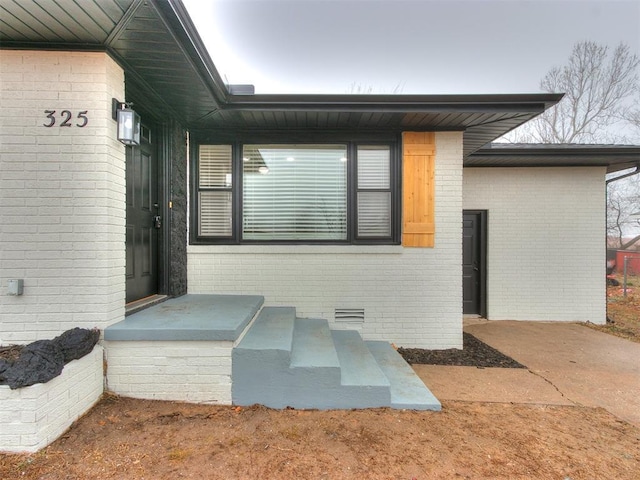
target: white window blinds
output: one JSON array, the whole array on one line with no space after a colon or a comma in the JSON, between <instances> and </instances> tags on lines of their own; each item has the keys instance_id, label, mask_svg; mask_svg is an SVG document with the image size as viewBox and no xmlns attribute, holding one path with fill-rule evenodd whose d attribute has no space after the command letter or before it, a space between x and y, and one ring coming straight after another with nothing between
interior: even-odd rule
<instances>
[{"instance_id":1,"label":"white window blinds","mask_svg":"<svg viewBox=\"0 0 640 480\"><path fill-rule=\"evenodd\" d=\"M231 237L232 231L232 145L200 145L199 150L198 175L198 201L199 207L198 232L199 236Z\"/></svg>"},{"instance_id":2,"label":"white window blinds","mask_svg":"<svg viewBox=\"0 0 640 480\"><path fill-rule=\"evenodd\" d=\"M357 237L391 237L391 222L392 212L391 197L390 148L386 146L359 146L357 150L357 218Z\"/></svg>"},{"instance_id":3,"label":"white window blinds","mask_svg":"<svg viewBox=\"0 0 640 480\"><path fill-rule=\"evenodd\" d=\"M245 145L243 151L243 238L250 240L317 240L338 241L347 239L347 150L345 145Z\"/></svg>"}]
</instances>

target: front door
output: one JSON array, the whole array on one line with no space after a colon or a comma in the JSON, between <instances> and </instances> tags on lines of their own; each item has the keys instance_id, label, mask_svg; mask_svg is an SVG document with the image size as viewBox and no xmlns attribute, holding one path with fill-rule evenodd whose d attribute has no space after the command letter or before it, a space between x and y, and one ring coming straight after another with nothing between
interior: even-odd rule
<instances>
[{"instance_id":1,"label":"front door","mask_svg":"<svg viewBox=\"0 0 640 480\"><path fill-rule=\"evenodd\" d=\"M463 313L486 316L485 287L485 262L486 216L486 211L464 211L463 216Z\"/></svg>"},{"instance_id":2,"label":"front door","mask_svg":"<svg viewBox=\"0 0 640 480\"><path fill-rule=\"evenodd\" d=\"M127 147L126 157L126 303L156 294L158 290L158 237L160 230L158 203L158 171L157 156L154 152L150 130L143 126L141 130L141 144L137 147Z\"/></svg>"}]
</instances>

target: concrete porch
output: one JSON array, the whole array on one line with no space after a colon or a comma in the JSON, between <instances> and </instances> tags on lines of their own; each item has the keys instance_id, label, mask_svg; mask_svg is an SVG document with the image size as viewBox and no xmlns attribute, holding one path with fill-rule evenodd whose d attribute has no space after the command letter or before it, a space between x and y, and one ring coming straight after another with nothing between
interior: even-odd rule
<instances>
[{"instance_id":1,"label":"concrete porch","mask_svg":"<svg viewBox=\"0 0 640 480\"><path fill-rule=\"evenodd\" d=\"M141 398L241 405L262 404L272 408L329 409L383 407L423 410L440 410L440 403L389 343L377 341L363 341L357 331L331 330L326 319L297 318L293 307L264 307L264 297L239 295L186 295L162 303L128 316L122 321L107 328L104 335L107 360L107 388L117 394Z\"/></svg>"}]
</instances>

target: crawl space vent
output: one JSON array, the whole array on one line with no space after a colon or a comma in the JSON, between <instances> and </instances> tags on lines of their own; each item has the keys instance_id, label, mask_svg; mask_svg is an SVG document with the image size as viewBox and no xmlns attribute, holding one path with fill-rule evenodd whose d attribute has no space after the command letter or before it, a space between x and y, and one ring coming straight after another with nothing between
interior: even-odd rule
<instances>
[{"instance_id":1,"label":"crawl space vent","mask_svg":"<svg viewBox=\"0 0 640 480\"><path fill-rule=\"evenodd\" d=\"M360 324L364 323L365 317L365 312L363 308L335 308L335 321L338 323L343 323Z\"/></svg>"}]
</instances>

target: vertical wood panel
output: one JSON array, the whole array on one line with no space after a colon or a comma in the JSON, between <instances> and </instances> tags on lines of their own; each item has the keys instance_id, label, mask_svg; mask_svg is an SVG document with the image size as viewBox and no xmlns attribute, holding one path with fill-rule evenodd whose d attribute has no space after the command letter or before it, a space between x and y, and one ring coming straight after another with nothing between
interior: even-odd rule
<instances>
[{"instance_id":1,"label":"vertical wood panel","mask_svg":"<svg viewBox=\"0 0 640 480\"><path fill-rule=\"evenodd\" d=\"M402 136L403 140L403 218L402 245L406 247L433 247L435 242L435 133L431 132L404 132Z\"/></svg>"}]
</instances>

